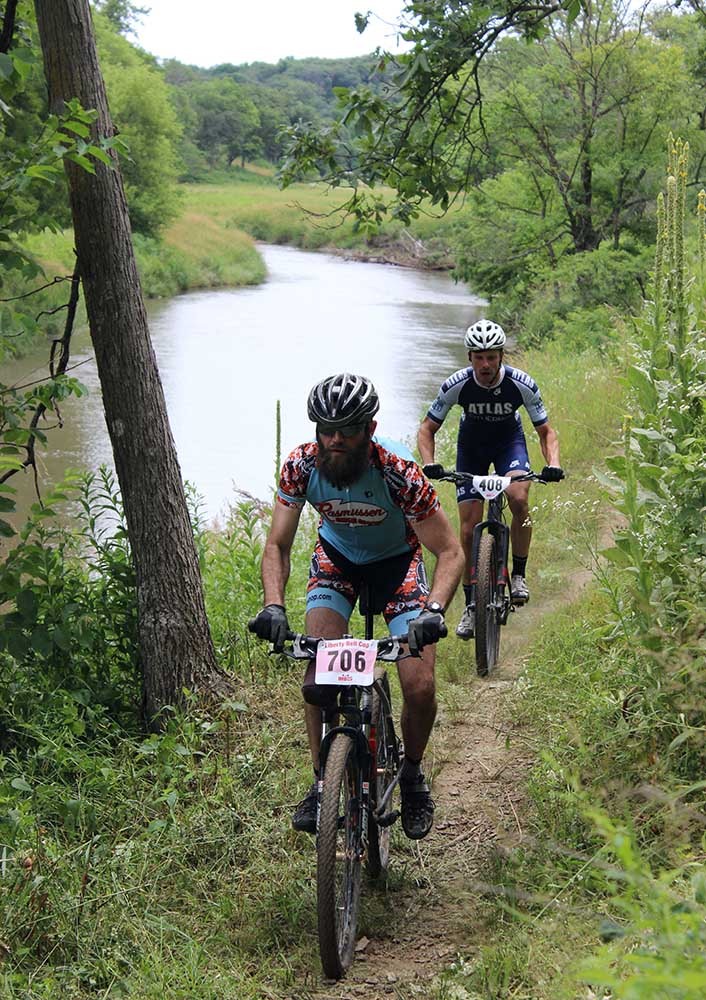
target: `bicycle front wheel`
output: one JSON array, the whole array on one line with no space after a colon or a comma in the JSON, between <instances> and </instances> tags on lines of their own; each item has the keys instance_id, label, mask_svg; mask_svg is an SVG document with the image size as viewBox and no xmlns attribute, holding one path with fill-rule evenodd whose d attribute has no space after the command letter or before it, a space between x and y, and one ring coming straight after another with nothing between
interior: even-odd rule
<instances>
[{"instance_id":1,"label":"bicycle front wheel","mask_svg":"<svg viewBox=\"0 0 706 1000\"><path fill-rule=\"evenodd\" d=\"M399 750L392 717L391 699L388 676L383 669L376 668L376 687L373 693L372 710L372 722L375 732L375 758L372 762L372 772L370 780L370 815L368 825L368 839L367 866L369 874L373 877L379 877L388 867L390 851L391 830L389 825L379 826L372 815L380 806L386 792L393 781L399 768ZM392 797L386 803L385 809L388 814L393 810Z\"/></svg>"},{"instance_id":2,"label":"bicycle front wheel","mask_svg":"<svg viewBox=\"0 0 706 1000\"><path fill-rule=\"evenodd\" d=\"M478 557L478 572L476 592L476 613L475 646L477 675L484 677L491 672L498 660L500 640L500 623L495 598L497 575L497 549L494 537L488 533L483 533L480 543Z\"/></svg>"},{"instance_id":3,"label":"bicycle front wheel","mask_svg":"<svg viewBox=\"0 0 706 1000\"><path fill-rule=\"evenodd\" d=\"M355 745L350 736L338 735L333 740L326 759L321 801L317 845L317 900L319 947L324 974L331 979L341 979L352 960L355 946L358 908L360 896L362 841L360 798L361 777Z\"/></svg>"}]
</instances>

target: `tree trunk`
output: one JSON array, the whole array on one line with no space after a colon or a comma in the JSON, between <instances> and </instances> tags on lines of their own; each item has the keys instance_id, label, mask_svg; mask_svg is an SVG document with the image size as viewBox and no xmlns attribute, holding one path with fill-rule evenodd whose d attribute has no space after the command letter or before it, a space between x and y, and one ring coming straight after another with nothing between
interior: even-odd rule
<instances>
[{"instance_id":1,"label":"tree trunk","mask_svg":"<svg viewBox=\"0 0 706 1000\"><path fill-rule=\"evenodd\" d=\"M200 574L178 461L166 411L164 395L151 342L131 238L124 188L116 157L113 170L97 162L95 175L66 162L77 255L106 416L136 572L140 654L143 677L143 708L150 725L157 725L162 707L183 702L183 689L219 690L225 679L219 670L205 612ZM92 141L114 134L98 60L88 0L34 0L52 112L61 113L65 102L76 97L85 109L96 109L98 116L92 127Z\"/></svg>"}]
</instances>

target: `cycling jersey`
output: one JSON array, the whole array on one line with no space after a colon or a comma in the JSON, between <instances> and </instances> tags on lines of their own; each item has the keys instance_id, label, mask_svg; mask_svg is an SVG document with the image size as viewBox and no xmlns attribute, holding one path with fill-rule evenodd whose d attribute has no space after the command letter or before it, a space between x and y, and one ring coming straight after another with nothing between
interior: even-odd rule
<instances>
[{"instance_id":1,"label":"cycling jersey","mask_svg":"<svg viewBox=\"0 0 706 1000\"><path fill-rule=\"evenodd\" d=\"M548 418L538 387L525 371L501 364L498 381L494 386L484 387L477 382L472 366L458 370L443 383L437 396L428 412L428 417L440 425L454 404L461 406L463 413L459 429L459 442L477 437L479 432L488 440L499 441L514 436L521 421L518 409L524 405L534 425L539 426L547 422Z\"/></svg>"},{"instance_id":2,"label":"cycling jersey","mask_svg":"<svg viewBox=\"0 0 706 1000\"><path fill-rule=\"evenodd\" d=\"M437 511L440 505L436 492L424 475L407 448L397 442L374 438L371 444L370 462L364 475L348 489L337 489L322 476L316 466L318 443L311 442L294 449L283 465L277 497L277 501L288 507L301 507L307 500L321 515L319 531L322 538L353 563L364 564L415 550L420 546L413 527L414 522L422 521Z\"/></svg>"}]
</instances>

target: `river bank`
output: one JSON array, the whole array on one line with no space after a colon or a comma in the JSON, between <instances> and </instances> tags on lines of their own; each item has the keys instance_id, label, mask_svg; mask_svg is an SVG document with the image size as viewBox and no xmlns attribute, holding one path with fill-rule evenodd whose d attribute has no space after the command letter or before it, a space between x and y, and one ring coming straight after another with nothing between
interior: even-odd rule
<instances>
[{"instance_id":1,"label":"river bank","mask_svg":"<svg viewBox=\"0 0 706 1000\"><path fill-rule=\"evenodd\" d=\"M338 210L351 193L346 188L330 192L323 185L301 184L281 191L268 177L256 175L237 181L180 185L182 213L158 240L138 234L132 236L144 297L148 299L162 299L198 289L246 287L263 283L268 271L257 243L274 244L330 253L347 259L424 270L451 270L454 264L450 248L450 219L421 218L408 227L391 221L373 236L356 230L354 220L342 217ZM36 287L71 275L74 265L73 234L71 229L58 232L45 231L30 236L25 246L47 276L37 279ZM66 298L66 283L60 280L32 296L32 312L60 310ZM27 333L0 344L0 361L25 355L37 342ZM6 286L7 297L24 295L28 288ZM81 303L77 323L86 322Z\"/></svg>"},{"instance_id":2,"label":"river bank","mask_svg":"<svg viewBox=\"0 0 706 1000\"><path fill-rule=\"evenodd\" d=\"M342 214L340 209L350 196L352 190L343 188L330 191L324 185L301 184L282 190L266 179L259 178L257 182L186 185L182 188L187 214L208 219L228 231L237 230L265 243L291 246L308 250L321 250L351 259L431 270L450 270L454 267L450 231L454 214L441 218L422 216L407 226L395 221L386 222L377 233L369 234L356 227L355 220ZM180 223L165 234L165 242L187 252L175 232Z\"/></svg>"}]
</instances>

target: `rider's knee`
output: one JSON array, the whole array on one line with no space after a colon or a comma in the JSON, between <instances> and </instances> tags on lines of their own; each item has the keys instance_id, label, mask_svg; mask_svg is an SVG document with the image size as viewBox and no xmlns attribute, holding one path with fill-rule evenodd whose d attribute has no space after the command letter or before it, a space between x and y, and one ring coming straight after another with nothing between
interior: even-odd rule
<instances>
[{"instance_id":1,"label":"rider's knee","mask_svg":"<svg viewBox=\"0 0 706 1000\"><path fill-rule=\"evenodd\" d=\"M426 708L429 704L434 702L436 693L434 676L433 672L419 671L412 679L403 685L403 696L407 707L413 710L416 708Z\"/></svg>"}]
</instances>

